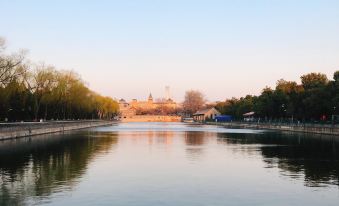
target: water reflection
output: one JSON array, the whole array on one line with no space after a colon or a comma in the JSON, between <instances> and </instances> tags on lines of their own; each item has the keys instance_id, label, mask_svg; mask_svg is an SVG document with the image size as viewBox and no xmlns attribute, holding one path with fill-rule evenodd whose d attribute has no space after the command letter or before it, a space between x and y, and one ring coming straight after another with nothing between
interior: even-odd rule
<instances>
[{"instance_id":1,"label":"water reflection","mask_svg":"<svg viewBox=\"0 0 339 206\"><path fill-rule=\"evenodd\" d=\"M194 160L195 161L202 157L204 152L204 148L201 146L205 144L205 139L204 132L185 132L185 142L187 146L186 149L187 156L190 160Z\"/></svg>"},{"instance_id":2,"label":"water reflection","mask_svg":"<svg viewBox=\"0 0 339 206\"><path fill-rule=\"evenodd\" d=\"M139 143L138 142L142 143L146 141L146 139L149 145L159 145L163 144L164 145L168 145L172 144L173 140L174 135L175 137L175 132L171 131L143 131L141 132L116 132L117 136L121 139L130 141L135 144Z\"/></svg>"},{"instance_id":3,"label":"water reflection","mask_svg":"<svg viewBox=\"0 0 339 206\"><path fill-rule=\"evenodd\" d=\"M0 193L0 205L22 205L28 202L25 198L33 197L43 198L53 193L60 191L71 190L77 183L82 174L84 173L90 160L96 155L110 150L112 146L117 143L117 139L116 134L106 133L100 133L86 132L84 133L57 135L47 135L9 141L0 142L0 181L1 186Z\"/></svg>"},{"instance_id":4,"label":"water reflection","mask_svg":"<svg viewBox=\"0 0 339 206\"><path fill-rule=\"evenodd\" d=\"M241 152L248 153L245 155L252 155L254 151L259 153L263 156L263 161L267 164L267 168L271 168L278 167L281 171L281 175L293 178L304 177L305 186L314 187L323 187L327 185L339 185L339 153L338 155L339 142L338 138L333 136L325 136L305 134L289 134L268 132L263 134L218 134L218 142L230 144L250 145L242 149ZM252 145L257 145L254 147L249 147ZM239 153L239 148L236 149Z\"/></svg>"},{"instance_id":5,"label":"water reflection","mask_svg":"<svg viewBox=\"0 0 339 206\"><path fill-rule=\"evenodd\" d=\"M206 142L205 141L207 135L203 132L185 132L185 141L186 145L192 145L196 146L197 145L202 145Z\"/></svg>"},{"instance_id":6,"label":"water reflection","mask_svg":"<svg viewBox=\"0 0 339 206\"><path fill-rule=\"evenodd\" d=\"M213 202L217 205L233 204L244 205L269 205L279 197L283 205L291 205L288 203L301 203L299 205L319 205L319 203L332 203L339 199L337 194L339 182L339 156L338 151L339 141L336 137L304 134L295 135L270 132L251 132L251 130L231 130L210 126L175 124L144 123L142 124L125 124L60 135L50 135L0 142L0 205L30 205L42 203L67 203L71 199L75 205L91 205L95 204L110 205L114 202L118 205L168 205L208 205ZM303 197L293 197L296 188ZM320 193L314 193L313 189L321 190ZM315 194L325 197L322 201Z\"/></svg>"}]
</instances>

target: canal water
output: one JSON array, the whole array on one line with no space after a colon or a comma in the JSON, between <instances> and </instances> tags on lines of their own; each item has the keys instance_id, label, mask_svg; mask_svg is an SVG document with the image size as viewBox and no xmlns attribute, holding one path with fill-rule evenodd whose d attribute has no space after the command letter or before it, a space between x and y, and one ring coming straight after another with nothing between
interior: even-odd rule
<instances>
[{"instance_id":1,"label":"canal water","mask_svg":"<svg viewBox=\"0 0 339 206\"><path fill-rule=\"evenodd\" d=\"M179 123L122 123L116 125L71 132L63 134L53 134L0 142L0 205L133 205L137 206L166 205L180 206L221 205L339 205L339 137L323 136L315 136L307 134L288 134L266 131L239 129L227 129L215 126L208 126Z\"/></svg>"}]
</instances>

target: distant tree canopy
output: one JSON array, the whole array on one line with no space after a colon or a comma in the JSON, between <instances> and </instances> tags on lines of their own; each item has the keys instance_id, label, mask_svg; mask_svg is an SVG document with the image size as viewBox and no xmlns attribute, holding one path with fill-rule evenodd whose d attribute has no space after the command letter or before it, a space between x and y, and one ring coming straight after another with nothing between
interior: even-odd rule
<instances>
[{"instance_id":1,"label":"distant tree canopy","mask_svg":"<svg viewBox=\"0 0 339 206\"><path fill-rule=\"evenodd\" d=\"M312 73L301 76L301 84L291 81L287 81L282 79L278 80L275 89L267 88L269 87L264 88L259 96L254 96L248 95L239 99L235 98L229 99L223 102L218 103L216 107L221 113L232 115L237 119L241 119L243 114L251 111L255 112L257 117L268 120L271 120L285 118L291 118L301 120L329 120L333 114L339 114L339 71L336 71L333 76L333 80L329 80L325 74L317 73Z\"/></svg>"},{"instance_id":2,"label":"distant tree canopy","mask_svg":"<svg viewBox=\"0 0 339 206\"><path fill-rule=\"evenodd\" d=\"M13 121L47 119L57 119L61 120L68 119L84 119L101 118L110 119L117 113L119 108L118 103L109 97L104 97L90 90L86 85L79 75L71 71L60 71L51 66L43 64L33 64L28 62L23 55L16 54L8 55L5 52L5 41L0 38L0 121L7 119Z\"/></svg>"},{"instance_id":3,"label":"distant tree canopy","mask_svg":"<svg viewBox=\"0 0 339 206\"><path fill-rule=\"evenodd\" d=\"M139 115L177 115L181 112L181 108L174 108L168 107L164 105L163 105L156 108L150 109L144 109L140 108L136 109L136 114Z\"/></svg>"}]
</instances>

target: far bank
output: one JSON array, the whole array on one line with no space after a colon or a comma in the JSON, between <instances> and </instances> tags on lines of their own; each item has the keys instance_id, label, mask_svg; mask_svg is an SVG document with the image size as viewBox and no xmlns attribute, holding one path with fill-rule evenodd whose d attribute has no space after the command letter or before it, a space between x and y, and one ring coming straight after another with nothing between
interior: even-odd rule
<instances>
[{"instance_id":1,"label":"far bank","mask_svg":"<svg viewBox=\"0 0 339 206\"><path fill-rule=\"evenodd\" d=\"M295 132L312 133L316 134L333 135L339 136L339 125L337 124L301 124L303 123L298 124L294 124L274 123L267 123L247 122L205 122L204 124L221 126L229 128L239 128L244 129L242 128L251 129L258 129L275 130L282 131Z\"/></svg>"},{"instance_id":2,"label":"far bank","mask_svg":"<svg viewBox=\"0 0 339 206\"><path fill-rule=\"evenodd\" d=\"M181 116L162 115L132 115L134 116L129 116L121 118L120 121L123 122L181 122L182 119Z\"/></svg>"}]
</instances>

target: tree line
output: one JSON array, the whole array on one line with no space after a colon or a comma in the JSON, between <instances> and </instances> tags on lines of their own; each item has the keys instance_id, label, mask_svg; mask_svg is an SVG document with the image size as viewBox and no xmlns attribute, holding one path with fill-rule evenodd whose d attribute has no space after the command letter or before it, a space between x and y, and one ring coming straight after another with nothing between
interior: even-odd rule
<instances>
[{"instance_id":1,"label":"tree line","mask_svg":"<svg viewBox=\"0 0 339 206\"><path fill-rule=\"evenodd\" d=\"M161 104L155 108L147 109L141 108L137 108L136 111L136 115L177 115L181 114L182 109L180 107L176 108L172 108L165 105L161 105Z\"/></svg>"},{"instance_id":2,"label":"tree line","mask_svg":"<svg viewBox=\"0 0 339 206\"><path fill-rule=\"evenodd\" d=\"M4 39L0 37L0 121L27 121L44 119L47 120L87 119L111 119L118 111L119 107L117 102L109 97L102 96L90 90L82 79L77 73L67 70L58 70L53 66L42 63L37 64L29 61L25 56L25 52L17 52L9 55L6 49L6 44Z\"/></svg>"},{"instance_id":3,"label":"tree line","mask_svg":"<svg viewBox=\"0 0 339 206\"><path fill-rule=\"evenodd\" d=\"M311 73L300 76L301 85L294 81L287 81L283 79L278 80L275 88L265 87L259 96L248 95L244 97L227 99L226 101L218 103L216 107L221 113L231 115L236 119L242 119L244 114L252 111L255 112L255 117L260 119L269 121L276 120L315 121L331 121L332 115L338 114L339 106L339 71L336 71L333 76L333 80L329 80L325 74L319 73Z\"/></svg>"}]
</instances>

